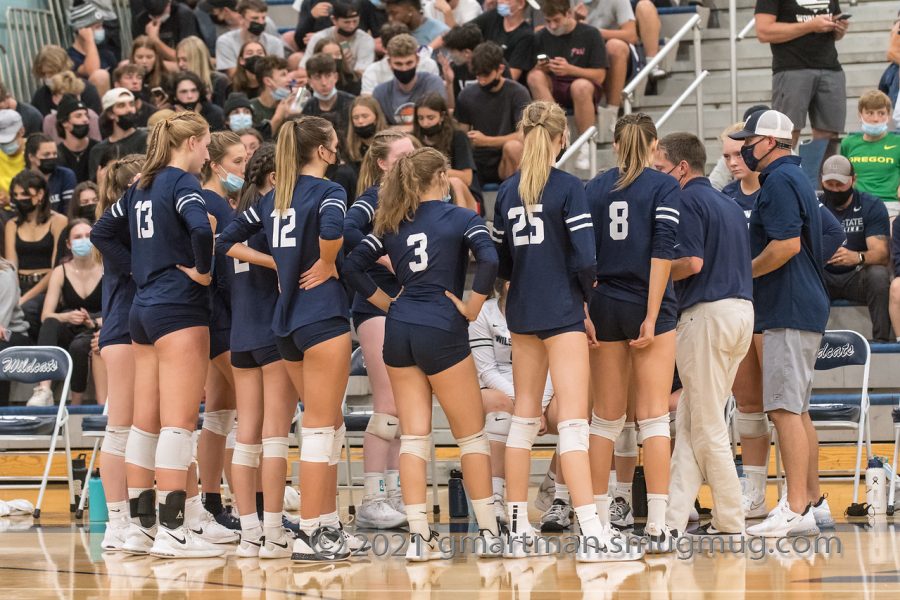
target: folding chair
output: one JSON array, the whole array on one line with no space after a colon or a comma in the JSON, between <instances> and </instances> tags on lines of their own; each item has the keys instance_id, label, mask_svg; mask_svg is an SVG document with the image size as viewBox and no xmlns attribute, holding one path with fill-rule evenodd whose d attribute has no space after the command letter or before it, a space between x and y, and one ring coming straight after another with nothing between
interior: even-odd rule
<instances>
[{"instance_id":1,"label":"folding chair","mask_svg":"<svg viewBox=\"0 0 900 600\"><path fill-rule=\"evenodd\" d=\"M0 351L0 380L31 384L47 380L63 382L60 402L49 430L42 428L33 434L26 434L14 427L9 433L0 431L0 438L11 441L49 441L47 460L40 485L0 485L0 487L39 488L39 493L33 516L39 519L43 499L49 479L51 467L60 434L63 435L70 505L74 509L74 492L71 449L68 425L68 413L66 404L69 394L72 366L71 356L62 348L46 346L17 346ZM47 415L48 411L23 406L24 410L15 412L15 416L6 420L7 425L39 423L37 416Z\"/></svg>"}]
</instances>

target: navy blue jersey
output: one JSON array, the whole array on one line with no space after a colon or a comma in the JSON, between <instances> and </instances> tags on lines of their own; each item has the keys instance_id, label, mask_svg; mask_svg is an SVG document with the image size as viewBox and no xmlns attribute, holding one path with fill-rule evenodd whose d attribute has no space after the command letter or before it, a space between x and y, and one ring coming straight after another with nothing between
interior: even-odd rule
<instances>
[{"instance_id":1,"label":"navy blue jersey","mask_svg":"<svg viewBox=\"0 0 900 600\"><path fill-rule=\"evenodd\" d=\"M889 234L889 218L884 202L878 197L853 189L852 200L845 209L839 210L829 207L828 211L838 220L846 237L845 247L850 251L861 252L868 250L866 238L876 236L882 236L886 238ZM845 273L854 270L857 266L848 266L826 265L825 270L834 273ZM831 259L833 253L825 258ZM823 218L823 227L825 222Z\"/></svg>"},{"instance_id":2,"label":"navy blue jersey","mask_svg":"<svg viewBox=\"0 0 900 600\"><path fill-rule=\"evenodd\" d=\"M745 194L741 187L741 182L738 180L734 180L722 188L722 193L730 197L737 202L743 211L745 216L746 222L749 228L750 216L757 198L759 194L759 190L755 191L750 194Z\"/></svg>"},{"instance_id":3,"label":"navy blue jersey","mask_svg":"<svg viewBox=\"0 0 900 600\"><path fill-rule=\"evenodd\" d=\"M682 190L681 203L678 253L679 257L696 257L704 260L700 273L674 283L681 312L699 303L732 298L752 300L752 280L749 235L743 210L729 197L713 188L706 177L698 177L687 182Z\"/></svg>"},{"instance_id":4,"label":"navy blue jersey","mask_svg":"<svg viewBox=\"0 0 900 600\"><path fill-rule=\"evenodd\" d=\"M128 331L128 317L136 290L136 286L131 276L130 237L127 228L119 227L109 233L116 238L116 244L120 251L117 253L103 254L102 258L103 266L102 289L102 315L104 326ZM98 234L102 234L103 224L110 224L114 222L105 218ZM95 226L91 234L94 239ZM108 208L104 216L110 212Z\"/></svg>"},{"instance_id":5,"label":"navy blue jersey","mask_svg":"<svg viewBox=\"0 0 900 600\"><path fill-rule=\"evenodd\" d=\"M213 281L209 288L211 316L211 327L228 329L231 319L231 304L230 289L232 270L229 266L230 258L223 254L216 253L214 257L213 268ZM234 217L234 211L226 198L209 189L202 189L201 194L206 204L207 212L216 218L215 236L221 234Z\"/></svg>"},{"instance_id":6,"label":"navy blue jersey","mask_svg":"<svg viewBox=\"0 0 900 600\"><path fill-rule=\"evenodd\" d=\"M680 212L680 190L675 178L646 167L631 184L624 189L614 190L619 174L618 168L613 168L593 178L586 186L586 195L594 226L594 234L596 239L598 292L615 299L635 303L646 304L649 291L650 264L652 258L671 260L675 258L675 249ZM676 303L671 281L667 286L663 301Z\"/></svg>"},{"instance_id":7,"label":"navy blue jersey","mask_svg":"<svg viewBox=\"0 0 900 600\"><path fill-rule=\"evenodd\" d=\"M336 317L349 318L347 294L339 281L333 278L307 291L299 287L300 276L313 266L320 257L319 239L332 240L341 239L346 207L346 193L341 186L326 179L302 175L296 181L290 207L283 211L276 211L274 190L262 197L257 205L236 216L232 223L219 237L215 249L224 254L236 243L247 241L256 233L264 230L271 253L275 260L281 288L271 324L272 331L279 337L286 337L302 326Z\"/></svg>"},{"instance_id":8,"label":"navy blue jersey","mask_svg":"<svg viewBox=\"0 0 900 600\"><path fill-rule=\"evenodd\" d=\"M461 299L464 289L469 249L473 252L478 263L473 288L475 292L488 295L496 275L497 254L484 221L473 211L438 201L428 201L420 204L412 220L401 222L398 231L379 237L369 233L351 254L345 264L344 273L356 291L368 299L378 288L367 272L380 256L388 255L395 270L399 283L403 286L402 293L391 305L387 318L412 324L432 327L452 332L460 332L467 336L468 323L444 292L449 291Z\"/></svg>"},{"instance_id":9,"label":"navy blue jersey","mask_svg":"<svg viewBox=\"0 0 900 600\"><path fill-rule=\"evenodd\" d=\"M64 167L57 167L49 176L47 182L47 191L52 209L64 215L66 215L75 188L77 184L76 175L71 169Z\"/></svg>"},{"instance_id":10,"label":"navy blue jersey","mask_svg":"<svg viewBox=\"0 0 900 600\"><path fill-rule=\"evenodd\" d=\"M529 333L563 327L585 320L584 304L589 298L595 278L596 252L591 218L581 181L574 176L554 168L550 173L539 202L526 210L518 193L521 173L517 172L501 185L495 206L492 237L498 248L501 276L511 282L506 308L506 316L509 330L516 333Z\"/></svg>"},{"instance_id":11,"label":"navy blue jersey","mask_svg":"<svg viewBox=\"0 0 900 600\"><path fill-rule=\"evenodd\" d=\"M364 237L372 232L375 212L378 206L378 196L379 186L375 185L364 191L348 209L343 228L344 242L344 250L347 255L359 245ZM388 269L382 265L376 264L367 271L378 287L385 291L392 298L400 292L400 285L395 275ZM361 314L384 316L384 313L359 294L355 294L352 306L352 312Z\"/></svg>"},{"instance_id":12,"label":"navy blue jersey","mask_svg":"<svg viewBox=\"0 0 900 600\"><path fill-rule=\"evenodd\" d=\"M131 242L131 274L137 285L134 303L143 306L174 304L188 304L208 306L210 292L178 269L177 265L196 268L201 274L209 273L212 261L213 234L197 177L170 165L158 172L149 188L144 189L134 186L102 216L99 222L108 219L115 222L101 225L100 232L92 231L92 239L104 256L122 251L115 232L127 225Z\"/></svg>"}]
</instances>

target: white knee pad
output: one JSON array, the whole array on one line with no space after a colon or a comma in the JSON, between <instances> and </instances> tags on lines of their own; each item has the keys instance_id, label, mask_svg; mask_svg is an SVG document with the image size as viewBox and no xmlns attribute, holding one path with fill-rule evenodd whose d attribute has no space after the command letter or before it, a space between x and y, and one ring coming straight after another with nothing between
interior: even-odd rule
<instances>
[{"instance_id":1,"label":"white knee pad","mask_svg":"<svg viewBox=\"0 0 900 600\"><path fill-rule=\"evenodd\" d=\"M744 413L737 411L735 416L736 420L738 433L741 437L754 438L768 435L769 431L768 420L766 414L761 412L755 413Z\"/></svg>"},{"instance_id":2,"label":"white knee pad","mask_svg":"<svg viewBox=\"0 0 900 600\"><path fill-rule=\"evenodd\" d=\"M621 417L615 420L607 420L601 418L592 412L589 430L589 434L604 438L614 443L617 441L624 428L627 416L623 414Z\"/></svg>"},{"instance_id":3,"label":"white knee pad","mask_svg":"<svg viewBox=\"0 0 900 600\"><path fill-rule=\"evenodd\" d=\"M260 444L245 444L238 442L235 445L232 460L232 465L240 465L251 468L258 468L260 463L260 457L263 451L263 446Z\"/></svg>"},{"instance_id":4,"label":"white knee pad","mask_svg":"<svg viewBox=\"0 0 900 600\"><path fill-rule=\"evenodd\" d=\"M174 427L165 427L161 429L156 452L156 468L168 469L182 471L187 471L193 460L193 432L188 430Z\"/></svg>"},{"instance_id":5,"label":"white knee pad","mask_svg":"<svg viewBox=\"0 0 900 600\"><path fill-rule=\"evenodd\" d=\"M525 417L513 416L511 420L511 424L509 429L507 443L507 448L516 448L528 450L530 451L537 436L540 429L541 420L540 417Z\"/></svg>"},{"instance_id":6,"label":"white knee pad","mask_svg":"<svg viewBox=\"0 0 900 600\"><path fill-rule=\"evenodd\" d=\"M638 455L637 432L634 427L634 421L626 422L616 441L615 450L614 455L626 458L633 458Z\"/></svg>"},{"instance_id":7,"label":"white knee pad","mask_svg":"<svg viewBox=\"0 0 900 600\"><path fill-rule=\"evenodd\" d=\"M491 412L486 414L485 425L485 432L489 442L498 442L506 444L509 434L512 422L512 414L505 412Z\"/></svg>"},{"instance_id":8,"label":"white knee pad","mask_svg":"<svg viewBox=\"0 0 900 600\"><path fill-rule=\"evenodd\" d=\"M155 458L159 435L146 432L132 425L126 444L125 455L126 462L151 471L155 469Z\"/></svg>"},{"instance_id":9,"label":"white knee pad","mask_svg":"<svg viewBox=\"0 0 900 600\"><path fill-rule=\"evenodd\" d=\"M457 440L457 443L460 449L460 459L468 454L482 454L490 457L490 447L487 435L483 429L476 433Z\"/></svg>"},{"instance_id":10,"label":"white knee pad","mask_svg":"<svg viewBox=\"0 0 900 600\"><path fill-rule=\"evenodd\" d=\"M220 410L216 411L209 411L204 414L203 424L202 428L218 435L227 436L233 428L235 420L236 410Z\"/></svg>"},{"instance_id":11,"label":"white knee pad","mask_svg":"<svg viewBox=\"0 0 900 600\"><path fill-rule=\"evenodd\" d=\"M389 442L396 439L399 429L399 421L398 417L382 413L373 413L366 427L366 432Z\"/></svg>"},{"instance_id":12,"label":"white knee pad","mask_svg":"<svg viewBox=\"0 0 900 600\"><path fill-rule=\"evenodd\" d=\"M226 450L230 449L234 449L236 442L236 428L232 428L232 429L226 437L226 441L225 446Z\"/></svg>"},{"instance_id":13,"label":"white knee pad","mask_svg":"<svg viewBox=\"0 0 900 600\"><path fill-rule=\"evenodd\" d=\"M558 450L560 455L568 452L579 451L587 452L589 448L589 433L590 427L586 419L571 419L559 423L557 428L559 433Z\"/></svg>"},{"instance_id":14,"label":"white knee pad","mask_svg":"<svg viewBox=\"0 0 900 600\"><path fill-rule=\"evenodd\" d=\"M648 439L654 437L660 437L671 438L669 427L670 417L668 413L659 416L638 421L638 441L643 444Z\"/></svg>"},{"instance_id":15,"label":"white knee pad","mask_svg":"<svg viewBox=\"0 0 900 600\"><path fill-rule=\"evenodd\" d=\"M332 454L335 432L333 425L328 427L312 428L303 427L301 430L301 461L328 463Z\"/></svg>"},{"instance_id":16,"label":"white knee pad","mask_svg":"<svg viewBox=\"0 0 900 600\"><path fill-rule=\"evenodd\" d=\"M343 423L339 428L336 429L330 457L329 458L329 465L336 465L340 462L342 449L343 447L346 435L346 427Z\"/></svg>"},{"instance_id":17,"label":"white knee pad","mask_svg":"<svg viewBox=\"0 0 900 600\"><path fill-rule=\"evenodd\" d=\"M101 452L108 454L112 456L125 457L127 442L129 437L130 427L125 427L107 426L105 429L105 435L101 447Z\"/></svg>"},{"instance_id":18,"label":"white knee pad","mask_svg":"<svg viewBox=\"0 0 900 600\"><path fill-rule=\"evenodd\" d=\"M262 458L276 458L287 459L289 451L289 443L290 441L288 437L271 437L271 438L262 438Z\"/></svg>"},{"instance_id":19,"label":"white knee pad","mask_svg":"<svg viewBox=\"0 0 900 600\"><path fill-rule=\"evenodd\" d=\"M399 454L409 454L417 457L427 462L430 460L431 444L431 434L423 436L407 435L401 435L400 449Z\"/></svg>"}]
</instances>

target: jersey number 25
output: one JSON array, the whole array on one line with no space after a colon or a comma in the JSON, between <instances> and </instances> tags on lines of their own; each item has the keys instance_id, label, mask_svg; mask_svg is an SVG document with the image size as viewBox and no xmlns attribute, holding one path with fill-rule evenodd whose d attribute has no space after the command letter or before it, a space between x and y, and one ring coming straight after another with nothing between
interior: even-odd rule
<instances>
[{"instance_id":1,"label":"jersey number 25","mask_svg":"<svg viewBox=\"0 0 900 600\"><path fill-rule=\"evenodd\" d=\"M512 222L511 235L515 246L534 244L541 244L544 240L544 229L542 220L540 216L542 212L542 204L537 204L532 207L530 211L521 206L510 208L506 217Z\"/></svg>"}]
</instances>

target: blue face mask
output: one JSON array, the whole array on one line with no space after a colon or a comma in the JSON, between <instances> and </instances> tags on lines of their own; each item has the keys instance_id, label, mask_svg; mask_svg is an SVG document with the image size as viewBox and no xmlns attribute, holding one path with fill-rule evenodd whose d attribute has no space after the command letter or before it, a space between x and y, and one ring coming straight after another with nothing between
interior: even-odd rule
<instances>
[{"instance_id":1,"label":"blue face mask","mask_svg":"<svg viewBox=\"0 0 900 600\"><path fill-rule=\"evenodd\" d=\"M82 257L88 256L91 252L93 245L89 238L79 238L71 242L71 246L72 252L75 256Z\"/></svg>"},{"instance_id":2,"label":"blue face mask","mask_svg":"<svg viewBox=\"0 0 900 600\"><path fill-rule=\"evenodd\" d=\"M381 9L384 7L382 0L370 0L371 4L376 8Z\"/></svg>"},{"instance_id":3,"label":"blue face mask","mask_svg":"<svg viewBox=\"0 0 900 600\"><path fill-rule=\"evenodd\" d=\"M244 113L235 113L229 116L229 126L232 131L239 131L253 127L252 126L252 115Z\"/></svg>"},{"instance_id":4,"label":"blue face mask","mask_svg":"<svg viewBox=\"0 0 900 600\"><path fill-rule=\"evenodd\" d=\"M276 101L280 101L285 99L290 96L290 90L286 87L279 87L272 91L272 96Z\"/></svg>"},{"instance_id":5,"label":"blue face mask","mask_svg":"<svg viewBox=\"0 0 900 600\"><path fill-rule=\"evenodd\" d=\"M93 31L93 35L95 43L99 45L103 43L106 38L106 34L105 29L97 29Z\"/></svg>"},{"instance_id":6,"label":"blue face mask","mask_svg":"<svg viewBox=\"0 0 900 600\"><path fill-rule=\"evenodd\" d=\"M313 96L317 99L321 101L328 101L336 95L338 91L335 86L329 94L325 95L318 93L320 92L313 91Z\"/></svg>"},{"instance_id":7,"label":"blue face mask","mask_svg":"<svg viewBox=\"0 0 900 600\"><path fill-rule=\"evenodd\" d=\"M227 171L225 179L220 177L220 181L222 182L223 186L228 193L234 193L240 191L244 184L244 179L232 173L228 172Z\"/></svg>"},{"instance_id":8,"label":"blue face mask","mask_svg":"<svg viewBox=\"0 0 900 600\"><path fill-rule=\"evenodd\" d=\"M864 134L871 136L880 136L887 132L888 128L887 122L881 123L870 123L862 122L861 129Z\"/></svg>"},{"instance_id":9,"label":"blue face mask","mask_svg":"<svg viewBox=\"0 0 900 600\"><path fill-rule=\"evenodd\" d=\"M511 14L511 10L508 4L501 4L497 3L497 12L500 16L505 17L509 16Z\"/></svg>"},{"instance_id":10,"label":"blue face mask","mask_svg":"<svg viewBox=\"0 0 900 600\"><path fill-rule=\"evenodd\" d=\"M20 148L18 140L14 140L8 143L0 144L0 151L9 156L12 156L18 153Z\"/></svg>"}]
</instances>

